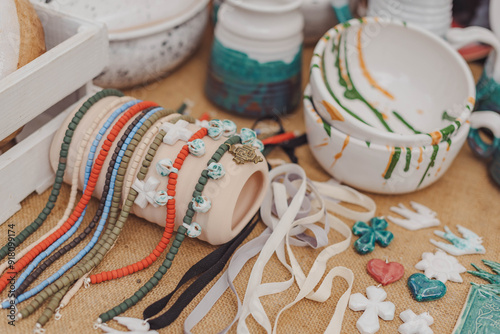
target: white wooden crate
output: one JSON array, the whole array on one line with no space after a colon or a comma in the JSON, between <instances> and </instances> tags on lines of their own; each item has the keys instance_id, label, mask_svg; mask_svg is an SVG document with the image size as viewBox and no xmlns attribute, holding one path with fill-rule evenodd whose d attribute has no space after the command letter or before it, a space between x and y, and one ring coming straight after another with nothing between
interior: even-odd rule
<instances>
[{"instance_id":1,"label":"white wooden crate","mask_svg":"<svg viewBox=\"0 0 500 334\"><path fill-rule=\"evenodd\" d=\"M49 187L55 176L49 164L49 149L52 138L72 105L97 89L89 82L100 73L108 63L108 44L107 35L104 25L59 13L41 4L33 3L44 27L47 52L7 77L0 81L0 140L6 137L17 129L25 125L24 129L17 138L18 142L14 147L0 156L0 225L21 208L20 202L33 191L42 192Z\"/></svg>"}]
</instances>

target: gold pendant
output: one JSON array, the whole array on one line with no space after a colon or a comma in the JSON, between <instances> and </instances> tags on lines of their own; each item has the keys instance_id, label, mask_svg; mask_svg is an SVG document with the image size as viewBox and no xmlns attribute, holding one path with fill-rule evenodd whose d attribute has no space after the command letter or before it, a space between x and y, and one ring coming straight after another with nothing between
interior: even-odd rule
<instances>
[{"instance_id":1,"label":"gold pendant","mask_svg":"<svg viewBox=\"0 0 500 334\"><path fill-rule=\"evenodd\" d=\"M243 164L247 162L253 162L256 164L263 161L263 158L256 153L257 148L250 145L240 145L238 146L225 144L229 146L229 152L234 156L233 160L238 164Z\"/></svg>"}]
</instances>

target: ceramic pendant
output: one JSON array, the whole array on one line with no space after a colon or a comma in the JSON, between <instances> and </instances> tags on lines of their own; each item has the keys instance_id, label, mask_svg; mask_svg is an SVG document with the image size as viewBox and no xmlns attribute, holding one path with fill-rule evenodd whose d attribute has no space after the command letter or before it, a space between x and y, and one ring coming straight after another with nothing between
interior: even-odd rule
<instances>
[{"instance_id":1,"label":"ceramic pendant","mask_svg":"<svg viewBox=\"0 0 500 334\"><path fill-rule=\"evenodd\" d=\"M368 298L364 297L361 293L352 294L349 301L349 308L354 311L364 311L363 315L357 321L356 326L360 333L365 334L372 334L377 332L380 328L378 317L382 318L384 320L389 321L394 319L395 309L395 305L391 302L384 300L387 298L387 294L384 289L371 286L366 289L366 294Z\"/></svg>"},{"instance_id":2,"label":"ceramic pendant","mask_svg":"<svg viewBox=\"0 0 500 334\"><path fill-rule=\"evenodd\" d=\"M477 270L475 271L466 271L469 273L473 275L481 278L491 283L492 284L500 284L500 263L494 262L495 261L482 260L484 264L491 268L496 274L493 274L484 270L480 268L474 264L470 264Z\"/></svg>"},{"instance_id":3,"label":"ceramic pendant","mask_svg":"<svg viewBox=\"0 0 500 334\"><path fill-rule=\"evenodd\" d=\"M433 330L429 327L434 323L433 317L427 312L421 313L420 315L416 315L411 309L409 309L400 313L400 317L404 324L400 325L398 329L399 333L404 334L433 334Z\"/></svg>"},{"instance_id":4,"label":"ceramic pendant","mask_svg":"<svg viewBox=\"0 0 500 334\"><path fill-rule=\"evenodd\" d=\"M241 142L244 145L252 145L257 137L257 136L254 130L247 128L242 128L240 132Z\"/></svg>"},{"instance_id":5,"label":"ceramic pendant","mask_svg":"<svg viewBox=\"0 0 500 334\"><path fill-rule=\"evenodd\" d=\"M159 161L158 161L156 165L156 170L159 175L165 177L163 176L168 176L170 173L175 172L173 173L178 173L178 169L173 167L173 163L172 160L168 159L163 159Z\"/></svg>"},{"instance_id":6,"label":"ceramic pendant","mask_svg":"<svg viewBox=\"0 0 500 334\"><path fill-rule=\"evenodd\" d=\"M440 225L440 221L436 217L437 213L433 211L421 204L411 201L410 204L416 212L413 211L405 207L403 204L399 204L399 207L391 207L390 210L406 218L407 219L402 219L391 216L388 216L388 219L394 223L409 230L417 230L421 229Z\"/></svg>"},{"instance_id":7,"label":"ceramic pendant","mask_svg":"<svg viewBox=\"0 0 500 334\"><path fill-rule=\"evenodd\" d=\"M263 151L265 147L261 140L257 139L256 139L252 146L257 148L260 152L264 152Z\"/></svg>"},{"instance_id":8,"label":"ceramic pendant","mask_svg":"<svg viewBox=\"0 0 500 334\"><path fill-rule=\"evenodd\" d=\"M154 199L155 203L159 206L165 206L167 203L169 199L174 198L167 195L169 194L166 191L162 190L157 192Z\"/></svg>"},{"instance_id":9,"label":"ceramic pendant","mask_svg":"<svg viewBox=\"0 0 500 334\"><path fill-rule=\"evenodd\" d=\"M191 200L192 204L193 210L199 213L205 213L209 211L211 207L211 202L209 198L205 196L198 196L194 198Z\"/></svg>"},{"instance_id":10,"label":"ceramic pendant","mask_svg":"<svg viewBox=\"0 0 500 334\"><path fill-rule=\"evenodd\" d=\"M179 140L186 141L186 142L190 139L193 134L192 131L188 130L187 127L189 123L184 120L178 120L175 124L167 122L163 124L160 128L160 130L165 130L166 134L163 139L163 142L168 145L173 145Z\"/></svg>"},{"instance_id":11,"label":"ceramic pendant","mask_svg":"<svg viewBox=\"0 0 500 334\"><path fill-rule=\"evenodd\" d=\"M225 137L229 137L233 136L236 132L237 131L237 127L235 123L232 121L227 119L223 121L223 134Z\"/></svg>"},{"instance_id":12,"label":"ceramic pendant","mask_svg":"<svg viewBox=\"0 0 500 334\"><path fill-rule=\"evenodd\" d=\"M202 231L201 227L198 223L194 222L193 222L189 225L188 225L185 223L182 225L187 229L186 234L187 236L191 238L195 238L201 235L201 231Z\"/></svg>"},{"instance_id":13,"label":"ceramic pendant","mask_svg":"<svg viewBox=\"0 0 500 334\"><path fill-rule=\"evenodd\" d=\"M445 284L448 280L454 282L462 283L463 280L460 274L465 272L466 268L460 264L456 258L447 254L443 251L437 250L435 254L428 252L424 252L422 255L422 260L415 265L416 269L425 271L425 276L430 279L435 278Z\"/></svg>"},{"instance_id":14,"label":"ceramic pendant","mask_svg":"<svg viewBox=\"0 0 500 334\"><path fill-rule=\"evenodd\" d=\"M376 281L380 283L384 286L397 281L404 276L404 267L400 264L396 262L389 262L378 259L371 259L367 264L367 271Z\"/></svg>"},{"instance_id":15,"label":"ceramic pendant","mask_svg":"<svg viewBox=\"0 0 500 334\"><path fill-rule=\"evenodd\" d=\"M207 168L208 174L208 176L212 179L217 180L221 178L225 175L225 170L222 164L213 162L212 163L211 162Z\"/></svg>"},{"instance_id":16,"label":"ceramic pendant","mask_svg":"<svg viewBox=\"0 0 500 334\"><path fill-rule=\"evenodd\" d=\"M146 182L136 179L131 187L138 193L134 202L136 204L143 209L148 205L148 203L152 204L152 205L156 206L155 200L156 192L156 188L160 185L160 181L153 177L150 177Z\"/></svg>"},{"instance_id":17,"label":"ceramic pendant","mask_svg":"<svg viewBox=\"0 0 500 334\"><path fill-rule=\"evenodd\" d=\"M454 234L451 231L446 225L444 228L446 232L438 231L434 231L434 234L451 242L452 244L447 243L443 242L439 242L432 239L430 241L431 243L452 255L456 256L470 254L484 254L486 251L482 244L483 240L478 235L464 227L457 225L458 231L462 234L463 238L459 238Z\"/></svg>"},{"instance_id":18,"label":"ceramic pendant","mask_svg":"<svg viewBox=\"0 0 500 334\"><path fill-rule=\"evenodd\" d=\"M212 139L217 140L222 136L223 132L223 122L218 119L214 119L209 122L208 134Z\"/></svg>"},{"instance_id":19,"label":"ceramic pendant","mask_svg":"<svg viewBox=\"0 0 500 334\"><path fill-rule=\"evenodd\" d=\"M463 308L452 334L475 333L500 333L500 285L474 285L470 288L466 303Z\"/></svg>"},{"instance_id":20,"label":"ceramic pendant","mask_svg":"<svg viewBox=\"0 0 500 334\"><path fill-rule=\"evenodd\" d=\"M445 295L447 290L445 284L440 281L436 280L432 280L428 278L423 274L419 273L415 273L409 277L408 282L408 286L414 298L419 302L436 300L441 298Z\"/></svg>"},{"instance_id":21,"label":"ceramic pendant","mask_svg":"<svg viewBox=\"0 0 500 334\"><path fill-rule=\"evenodd\" d=\"M202 139L195 139L195 140L188 142L189 152L193 155L197 157L203 156L204 155L206 151L205 144Z\"/></svg>"},{"instance_id":22,"label":"ceramic pendant","mask_svg":"<svg viewBox=\"0 0 500 334\"><path fill-rule=\"evenodd\" d=\"M361 236L354 244L355 250L360 254L365 254L369 253L373 251L376 243L383 247L387 247L392 241L394 236L391 232L386 230L388 226L387 221L382 217L376 217L371 219L370 226L365 223L360 221L355 223L352 229L354 235Z\"/></svg>"}]
</instances>

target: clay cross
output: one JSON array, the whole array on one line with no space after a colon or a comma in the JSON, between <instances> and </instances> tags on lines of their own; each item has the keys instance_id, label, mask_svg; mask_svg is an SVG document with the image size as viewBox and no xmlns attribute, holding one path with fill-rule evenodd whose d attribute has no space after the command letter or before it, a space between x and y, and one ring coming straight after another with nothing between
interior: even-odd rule
<instances>
[{"instance_id":1,"label":"clay cross","mask_svg":"<svg viewBox=\"0 0 500 334\"><path fill-rule=\"evenodd\" d=\"M430 327L434 321L433 317L427 312L422 313L417 316L410 308L399 315L404 324L400 325L398 329L399 333L404 334L434 334Z\"/></svg>"},{"instance_id":2,"label":"clay cross","mask_svg":"<svg viewBox=\"0 0 500 334\"><path fill-rule=\"evenodd\" d=\"M173 145L179 140L182 140L187 142L193 134L193 132L187 129L189 123L184 120L178 120L175 124L168 122L164 123L160 128L160 130L165 130L166 134L163 139L164 144Z\"/></svg>"},{"instance_id":3,"label":"clay cross","mask_svg":"<svg viewBox=\"0 0 500 334\"><path fill-rule=\"evenodd\" d=\"M132 187L138 194L134 202L136 204L143 209L148 205L148 202L156 207L157 205L154 200L156 192L156 188L160 185L160 181L153 177L150 177L146 182L136 179Z\"/></svg>"},{"instance_id":4,"label":"clay cross","mask_svg":"<svg viewBox=\"0 0 500 334\"><path fill-rule=\"evenodd\" d=\"M368 298L364 297L361 293L358 293L351 295L349 303L349 308L354 311L364 311L363 315L358 320L356 324L357 329L363 334L375 334L380 328L378 317L382 318L384 320L389 321L394 319L395 310L395 306L392 302L384 301L388 295L383 288L379 288L374 286L371 286L366 288L366 294Z\"/></svg>"}]
</instances>

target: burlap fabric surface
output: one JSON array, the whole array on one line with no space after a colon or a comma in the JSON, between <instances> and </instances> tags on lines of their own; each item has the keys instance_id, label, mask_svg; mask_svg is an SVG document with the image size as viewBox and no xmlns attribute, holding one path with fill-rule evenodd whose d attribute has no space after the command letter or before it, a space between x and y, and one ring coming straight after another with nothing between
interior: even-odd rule
<instances>
[{"instance_id":1,"label":"burlap fabric surface","mask_svg":"<svg viewBox=\"0 0 500 334\"><path fill-rule=\"evenodd\" d=\"M484 237L485 255L460 256L459 263L471 270L470 262L479 264L481 259L500 261L500 240L500 190L489 180L485 164L474 157L466 144L444 178L432 186L412 194L401 196L369 195L377 202L377 215L388 215L390 206L417 201L437 211L443 225L448 225L456 233L456 224L461 224ZM406 271L403 279L386 287L388 299L396 305L396 320L388 322L381 320L381 333L395 333L402 322L397 315L410 307L417 314L428 310L436 321L432 327L435 333L451 333L466 298L470 282L483 283L469 274L463 274L464 284L447 282L448 293L439 301L420 303L413 300L406 285L407 278L418 270L413 267L421 258L422 253L436 250L429 240L433 236L433 228L414 232L390 224L390 229L396 237L388 248L377 247L373 253L363 256L359 255L351 248L328 262L329 268L340 265L350 268L356 273L353 293L360 292L364 294L366 287L377 284L366 272L366 263L374 257L402 263ZM159 262L146 270L121 279L80 290L68 306L61 311L63 318L59 321L51 320L46 326L47 333L93 333L92 324L99 314L118 304L130 296L149 279L158 267ZM221 118L231 117L240 126L250 126L254 121L232 116L218 110L204 98L203 87L211 40L209 33L198 53L180 69L167 78L127 93L137 98L153 100L166 107L177 107L186 97L194 101L193 115L197 116L206 111L213 111ZM115 246L95 272L118 268L144 258L156 245L162 234L162 228L131 215ZM306 300L284 313L280 321L278 333L322 333L327 326L337 301L347 286L343 280L335 279L333 289L333 298L322 304ZM158 286L143 300L123 315L140 318L145 307L170 292L187 269L215 248L198 240L186 240L183 245L171 269ZM227 291L205 320L195 328L195 333L215 333L225 327L235 314L236 299ZM0 228L0 240L3 245L7 238L7 224L14 224L17 234L36 217L50 196L48 191L40 195L31 195L22 204L23 208ZM304 146L297 151L300 162L311 179L324 181L330 178L314 160L308 147ZM54 226L63 213L69 193L69 186L64 186L57 205L46 222L25 244L31 243ZM273 323L277 311L293 300L298 290L295 286L285 293L263 298L263 303ZM0 316L0 333L31 333L42 309L27 319L17 322L15 327L9 326L4 316ZM283 281L290 277L275 257L266 268L264 281ZM207 286L169 328L163 329L159 333L181 333L184 319L208 290ZM293 252L308 271L319 251L297 247ZM362 313L346 310L342 333L358 333L355 324ZM304 130L301 106L293 115L284 118L286 130ZM237 290L242 298L255 258L243 270L236 280ZM45 272L37 282L46 278L81 249L82 244ZM313 50L308 47L304 53L303 72L305 86L308 76L308 66ZM97 201L93 199L82 227L86 226L97 207ZM265 228L261 222L249 238L254 238ZM263 332L252 319L249 328L255 333ZM330 232L331 242L342 240L336 232ZM270 157L285 158L284 154L275 151ZM481 69L473 67L476 77ZM3 300L6 296L5 290L0 296ZM354 222L346 221L351 227Z\"/></svg>"}]
</instances>

